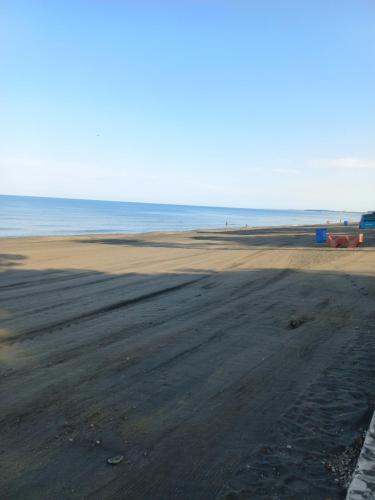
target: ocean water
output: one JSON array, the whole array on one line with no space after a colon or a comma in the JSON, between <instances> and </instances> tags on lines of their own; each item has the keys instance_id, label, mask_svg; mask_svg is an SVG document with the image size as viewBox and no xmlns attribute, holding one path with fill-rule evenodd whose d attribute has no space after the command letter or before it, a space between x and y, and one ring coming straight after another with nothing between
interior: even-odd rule
<instances>
[{"instance_id":1,"label":"ocean water","mask_svg":"<svg viewBox=\"0 0 375 500\"><path fill-rule=\"evenodd\" d=\"M324 224L327 220L334 222L342 220L359 221L360 213L322 211L249 209L191 206L102 201L0 195L0 237L9 236L59 235L127 233L222 228L227 223L229 227L254 226L252 227L309 224Z\"/></svg>"}]
</instances>

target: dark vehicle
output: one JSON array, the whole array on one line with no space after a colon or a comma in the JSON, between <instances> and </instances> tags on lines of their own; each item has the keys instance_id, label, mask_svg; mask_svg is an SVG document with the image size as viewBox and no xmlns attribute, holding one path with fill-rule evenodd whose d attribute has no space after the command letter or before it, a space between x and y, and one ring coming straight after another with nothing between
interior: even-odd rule
<instances>
[{"instance_id":1,"label":"dark vehicle","mask_svg":"<svg viewBox=\"0 0 375 500\"><path fill-rule=\"evenodd\" d=\"M359 228L362 229L375 229L375 212L369 212L367 213L362 215L361 218L359 225Z\"/></svg>"}]
</instances>

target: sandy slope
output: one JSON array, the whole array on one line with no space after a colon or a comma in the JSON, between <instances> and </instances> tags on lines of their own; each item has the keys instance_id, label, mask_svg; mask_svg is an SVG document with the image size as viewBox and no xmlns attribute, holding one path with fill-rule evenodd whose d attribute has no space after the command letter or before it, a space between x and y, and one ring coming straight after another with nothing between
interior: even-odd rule
<instances>
[{"instance_id":1,"label":"sandy slope","mask_svg":"<svg viewBox=\"0 0 375 500\"><path fill-rule=\"evenodd\" d=\"M375 249L370 242L361 250L336 250L315 246L312 227L176 233L125 236L25 238L0 240L0 434L0 498L186 499L241 498L341 498L346 480L338 474L335 460L356 446L373 410L375 389L374 337ZM124 455L123 463L113 466L106 464L108 456Z\"/></svg>"}]
</instances>

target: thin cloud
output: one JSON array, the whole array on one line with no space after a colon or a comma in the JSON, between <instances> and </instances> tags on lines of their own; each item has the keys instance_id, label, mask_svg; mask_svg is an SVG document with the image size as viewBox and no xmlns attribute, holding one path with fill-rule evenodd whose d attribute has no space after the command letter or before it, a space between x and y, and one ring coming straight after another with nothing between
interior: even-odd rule
<instances>
[{"instance_id":1,"label":"thin cloud","mask_svg":"<svg viewBox=\"0 0 375 500\"><path fill-rule=\"evenodd\" d=\"M358 157L341 157L337 158L322 158L311 160L308 163L309 166L313 168L328 169L343 169L341 170L350 169L375 169L375 159L371 159Z\"/></svg>"}]
</instances>

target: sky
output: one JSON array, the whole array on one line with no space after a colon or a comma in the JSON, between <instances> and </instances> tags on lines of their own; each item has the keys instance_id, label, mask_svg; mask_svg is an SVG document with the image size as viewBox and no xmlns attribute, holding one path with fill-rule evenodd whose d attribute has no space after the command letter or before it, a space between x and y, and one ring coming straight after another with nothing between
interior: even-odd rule
<instances>
[{"instance_id":1,"label":"sky","mask_svg":"<svg viewBox=\"0 0 375 500\"><path fill-rule=\"evenodd\" d=\"M81 0L2 0L0 6L0 194L10 194L129 201L260 208L375 210L375 0L175 0L171 1Z\"/></svg>"}]
</instances>

